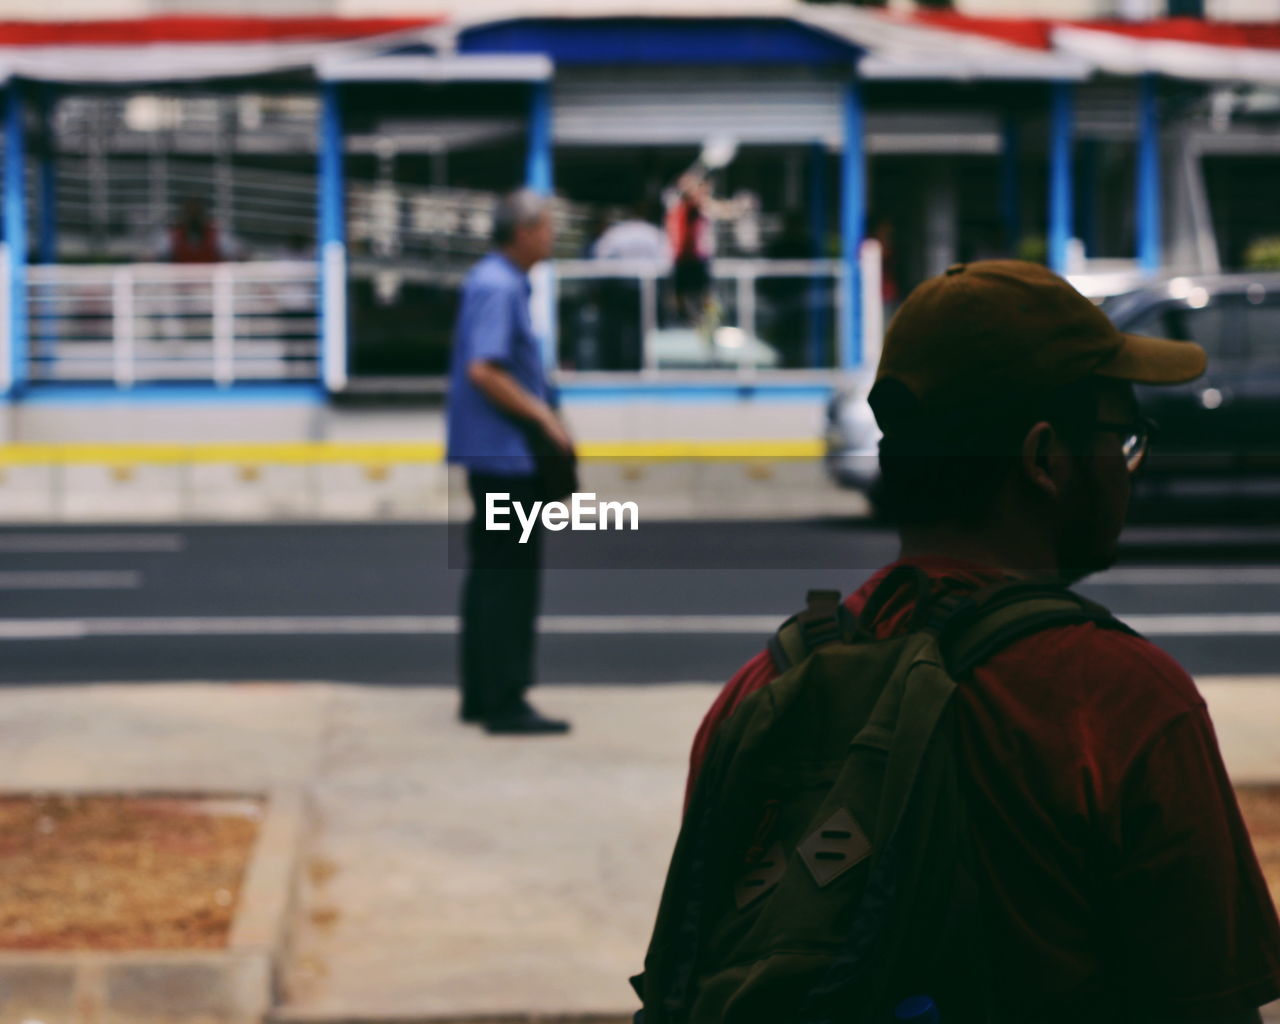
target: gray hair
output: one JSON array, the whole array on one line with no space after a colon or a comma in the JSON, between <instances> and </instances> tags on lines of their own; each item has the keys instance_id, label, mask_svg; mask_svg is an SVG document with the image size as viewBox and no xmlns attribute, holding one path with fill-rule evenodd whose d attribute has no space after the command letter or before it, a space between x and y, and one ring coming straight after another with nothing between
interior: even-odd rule
<instances>
[{"instance_id":1,"label":"gray hair","mask_svg":"<svg viewBox=\"0 0 1280 1024\"><path fill-rule=\"evenodd\" d=\"M525 187L504 196L497 203L493 216L492 241L497 246L508 245L514 240L517 228L536 223L552 212L552 199Z\"/></svg>"}]
</instances>

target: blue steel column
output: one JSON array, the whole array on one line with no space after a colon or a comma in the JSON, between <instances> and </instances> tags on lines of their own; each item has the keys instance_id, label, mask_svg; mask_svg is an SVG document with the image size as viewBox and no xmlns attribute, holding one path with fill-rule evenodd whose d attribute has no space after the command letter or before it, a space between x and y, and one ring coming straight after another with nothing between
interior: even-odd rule
<instances>
[{"instance_id":1,"label":"blue steel column","mask_svg":"<svg viewBox=\"0 0 1280 1024\"><path fill-rule=\"evenodd\" d=\"M551 86L549 82L538 82L531 86L525 177L526 187L540 194L550 196L553 192L553 119ZM558 350L557 289L553 270L549 264L536 271L541 275L541 287L537 300L543 303L540 320L547 325L547 335L539 338L544 366L550 368L555 366Z\"/></svg>"},{"instance_id":2,"label":"blue steel column","mask_svg":"<svg viewBox=\"0 0 1280 1024\"><path fill-rule=\"evenodd\" d=\"M1014 114L1007 114L1003 120L1000 165L1000 209L1005 251L1010 255L1017 255L1021 239L1021 200L1019 166L1020 146L1020 133L1018 120Z\"/></svg>"},{"instance_id":3,"label":"blue steel column","mask_svg":"<svg viewBox=\"0 0 1280 1024\"><path fill-rule=\"evenodd\" d=\"M1070 83L1059 82L1052 85L1049 130L1049 151L1050 167L1048 223L1048 265L1057 273L1066 273L1068 243L1071 236L1073 217L1072 176L1073 88Z\"/></svg>"},{"instance_id":4,"label":"blue steel column","mask_svg":"<svg viewBox=\"0 0 1280 1024\"><path fill-rule=\"evenodd\" d=\"M823 143L813 143L809 155L809 230L811 241L811 259L820 260L825 259L828 228L827 150ZM807 366L817 369L825 364L824 353L830 328L830 321L827 290L827 278L815 275L810 281L808 289L808 313Z\"/></svg>"},{"instance_id":5,"label":"blue steel column","mask_svg":"<svg viewBox=\"0 0 1280 1024\"><path fill-rule=\"evenodd\" d=\"M321 365L323 382L330 392L340 391L346 386L349 365L346 246L344 150L339 85L335 82L321 82L321 106L318 154L318 210L317 249L320 262L320 291Z\"/></svg>"},{"instance_id":6,"label":"blue steel column","mask_svg":"<svg viewBox=\"0 0 1280 1024\"><path fill-rule=\"evenodd\" d=\"M1139 264L1144 273L1151 274L1158 272L1162 259L1160 147L1158 111L1157 79L1153 74L1144 74L1140 81L1138 137L1135 190L1137 253Z\"/></svg>"},{"instance_id":7,"label":"blue steel column","mask_svg":"<svg viewBox=\"0 0 1280 1024\"><path fill-rule=\"evenodd\" d=\"M552 96L549 82L538 82L531 87L525 181L526 187L545 195L551 195L553 188Z\"/></svg>"},{"instance_id":8,"label":"blue steel column","mask_svg":"<svg viewBox=\"0 0 1280 1024\"><path fill-rule=\"evenodd\" d=\"M0 373L4 386L0 390L7 396L12 396L25 384L28 374L26 295L27 232L25 202L25 106L21 83L12 79L8 85L6 105L4 169L4 239L9 261L8 323L0 326L8 335L8 358Z\"/></svg>"},{"instance_id":9,"label":"blue steel column","mask_svg":"<svg viewBox=\"0 0 1280 1024\"><path fill-rule=\"evenodd\" d=\"M39 94L39 110L41 133L44 145L38 167L38 181L37 250L39 262L43 264L55 263L57 259L57 207L56 176L57 158L55 150L55 139L51 123L55 99L54 86L42 84Z\"/></svg>"},{"instance_id":10,"label":"blue steel column","mask_svg":"<svg viewBox=\"0 0 1280 1024\"><path fill-rule=\"evenodd\" d=\"M864 143L864 114L859 81L851 80L845 85L843 111L844 141L841 166L841 230L844 264L844 273L841 283L843 301L839 341L839 368L851 369L861 365L862 353L859 254L866 227L866 177Z\"/></svg>"}]
</instances>

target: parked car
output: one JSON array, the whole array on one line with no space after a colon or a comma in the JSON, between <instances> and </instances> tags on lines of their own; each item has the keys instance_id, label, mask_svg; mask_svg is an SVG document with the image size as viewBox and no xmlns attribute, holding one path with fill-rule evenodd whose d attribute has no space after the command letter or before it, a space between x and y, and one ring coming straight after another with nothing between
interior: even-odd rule
<instances>
[{"instance_id":1,"label":"parked car","mask_svg":"<svg viewBox=\"0 0 1280 1024\"><path fill-rule=\"evenodd\" d=\"M1105 300L1100 306L1122 331L1197 342L1210 356L1206 374L1192 383L1169 387L1137 386L1137 393L1144 412L1160 425L1153 452L1138 481L1139 500L1161 495L1195 494L1230 497L1280 483L1280 272L1167 277ZM842 485L873 493L879 475L876 457L880 434L866 400L872 382L869 376L830 400L826 420L826 465L829 475Z\"/></svg>"},{"instance_id":2,"label":"parked car","mask_svg":"<svg viewBox=\"0 0 1280 1024\"><path fill-rule=\"evenodd\" d=\"M828 475L841 486L871 493L879 479L878 451L881 434L867 399L875 375L869 371L850 386L834 395L827 404L825 428L825 465Z\"/></svg>"}]
</instances>

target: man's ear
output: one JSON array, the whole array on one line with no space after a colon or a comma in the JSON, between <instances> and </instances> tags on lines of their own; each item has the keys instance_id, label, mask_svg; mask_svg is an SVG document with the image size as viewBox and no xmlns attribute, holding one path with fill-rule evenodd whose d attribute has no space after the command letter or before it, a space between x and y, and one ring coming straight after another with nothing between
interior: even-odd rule
<instances>
[{"instance_id":1,"label":"man's ear","mask_svg":"<svg viewBox=\"0 0 1280 1024\"><path fill-rule=\"evenodd\" d=\"M1056 500L1060 497L1069 468L1061 450L1056 431L1052 424L1042 421L1032 426L1024 436L1019 459L1020 473L1024 480L1034 489L1052 500Z\"/></svg>"}]
</instances>

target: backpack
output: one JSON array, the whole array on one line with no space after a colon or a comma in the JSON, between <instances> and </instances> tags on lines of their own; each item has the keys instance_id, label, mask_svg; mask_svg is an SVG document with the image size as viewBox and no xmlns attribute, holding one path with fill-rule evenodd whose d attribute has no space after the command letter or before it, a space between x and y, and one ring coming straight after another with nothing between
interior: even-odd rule
<instances>
[{"instance_id":1,"label":"backpack","mask_svg":"<svg viewBox=\"0 0 1280 1024\"><path fill-rule=\"evenodd\" d=\"M677 839L643 973L631 980L643 1003L643 1024L847 1024L891 1021L903 1000L928 995L946 1023L996 1020L958 764L953 695L974 667L1019 638L1054 626L1086 622L1126 630L1103 608L1060 587L1010 581L974 593L930 599L930 582L920 569L900 565L876 588L856 622L835 591L811 591L804 611L784 622L768 645L780 676L747 698L714 734ZM871 623L906 582L915 586L916 604L905 634L875 639Z\"/></svg>"}]
</instances>

